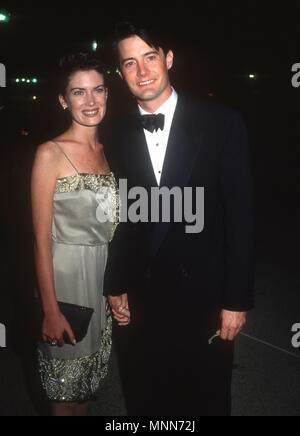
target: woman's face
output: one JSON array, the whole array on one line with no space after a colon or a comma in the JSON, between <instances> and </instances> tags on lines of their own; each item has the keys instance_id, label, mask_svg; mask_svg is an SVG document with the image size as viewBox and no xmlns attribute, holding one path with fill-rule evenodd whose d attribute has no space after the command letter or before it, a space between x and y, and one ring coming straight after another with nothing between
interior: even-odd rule
<instances>
[{"instance_id":1,"label":"woman's face","mask_svg":"<svg viewBox=\"0 0 300 436\"><path fill-rule=\"evenodd\" d=\"M96 126L101 122L105 115L108 92L107 88L105 87L103 75L94 70L88 71L80 71L73 74L70 78L65 97L61 95L59 97L60 103L64 108L67 106L74 121L81 125L89 127Z\"/></svg>"}]
</instances>

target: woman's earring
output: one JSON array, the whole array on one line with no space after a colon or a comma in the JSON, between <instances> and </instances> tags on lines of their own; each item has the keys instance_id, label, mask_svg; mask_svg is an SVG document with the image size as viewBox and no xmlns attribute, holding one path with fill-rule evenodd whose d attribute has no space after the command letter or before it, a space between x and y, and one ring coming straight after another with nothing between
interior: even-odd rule
<instances>
[{"instance_id":1,"label":"woman's earring","mask_svg":"<svg viewBox=\"0 0 300 436\"><path fill-rule=\"evenodd\" d=\"M63 109L66 110L68 106L67 105L63 105Z\"/></svg>"}]
</instances>

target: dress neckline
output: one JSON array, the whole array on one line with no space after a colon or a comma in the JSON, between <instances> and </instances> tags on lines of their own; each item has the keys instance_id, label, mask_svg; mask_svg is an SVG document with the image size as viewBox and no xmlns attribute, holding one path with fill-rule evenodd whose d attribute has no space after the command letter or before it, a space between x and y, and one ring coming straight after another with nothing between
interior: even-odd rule
<instances>
[{"instance_id":1,"label":"dress neckline","mask_svg":"<svg viewBox=\"0 0 300 436\"><path fill-rule=\"evenodd\" d=\"M57 182L59 180L63 180L69 178L73 178L79 176L92 176L107 177L115 175L111 172L107 174L91 173L79 173L62 177L56 178Z\"/></svg>"}]
</instances>

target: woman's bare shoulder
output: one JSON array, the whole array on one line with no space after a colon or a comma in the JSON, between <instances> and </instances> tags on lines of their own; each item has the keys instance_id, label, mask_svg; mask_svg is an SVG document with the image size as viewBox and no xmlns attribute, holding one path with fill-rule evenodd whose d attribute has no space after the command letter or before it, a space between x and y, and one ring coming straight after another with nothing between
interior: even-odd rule
<instances>
[{"instance_id":1,"label":"woman's bare shoulder","mask_svg":"<svg viewBox=\"0 0 300 436\"><path fill-rule=\"evenodd\" d=\"M48 160L50 164L50 162L57 161L61 153L57 145L52 141L46 141L38 146L36 152L36 159L37 159L46 163Z\"/></svg>"},{"instance_id":2,"label":"woman's bare shoulder","mask_svg":"<svg viewBox=\"0 0 300 436\"><path fill-rule=\"evenodd\" d=\"M51 141L46 141L38 146L35 155L33 170L33 174L47 174L47 179L55 179L59 171L60 166L61 162L61 152L56 144Z\"/></svg>"}]
</instances>

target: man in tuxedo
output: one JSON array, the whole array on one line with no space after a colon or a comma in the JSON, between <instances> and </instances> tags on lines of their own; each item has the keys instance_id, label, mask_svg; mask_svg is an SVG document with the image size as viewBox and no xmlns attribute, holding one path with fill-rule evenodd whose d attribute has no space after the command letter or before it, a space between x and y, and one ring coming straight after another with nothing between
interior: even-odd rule
<instances>
[{"instance_id":1,"label":"man in tuxedo","mask_svg":"<svg viewBox=\"0 0 300 436\"><path fill-rule=\"evenodd\" d=\"M119 356L120 368L129 415L164 416L229 416L231 411L231 382L234 340L246 322L246 314L253 306L253 192L247 141L247 131L240 115L231 109L211 102L190 100L177 93L170 83L169 72L173 65L173 52L145 28L124 22L118 29L115 45L118 55L120 75L137 101L136 110L126 116L116 130L114 141L107 150L112 168L120 180L126 179L129 188L144 187L150 195L153 187L180 188L204 188L204 228L195 233L187 232L186 222L177 222L173 211L168 222L151 222L151 212L149 222L121 223L111 244L105 279L105 293L108 297L116 320L120 326L128 325L125 329L116 327L116 342Z\"/></svg>"}]
</instances>

